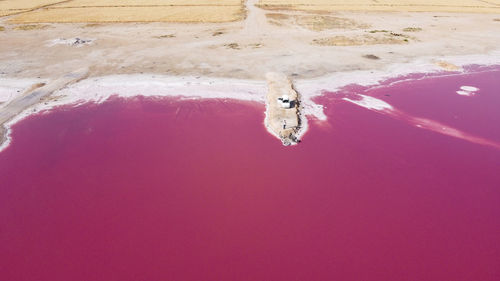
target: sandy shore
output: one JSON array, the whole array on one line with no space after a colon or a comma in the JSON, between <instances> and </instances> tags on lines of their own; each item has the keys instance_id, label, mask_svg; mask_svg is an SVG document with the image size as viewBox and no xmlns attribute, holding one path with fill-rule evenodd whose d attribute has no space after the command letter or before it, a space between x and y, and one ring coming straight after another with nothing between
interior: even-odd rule
<instances>
[{"instance_id":1,"label":"sandy shore","mask_svg":"<svg viewBox=\"0 0 500 281\"><path fill-rule=\"evenodd\" d=\"M72 104L88 101L100 102L115 94L126 96L138 95L234 98L263 102L266 90L265 75L269 72L283 73L293 80L296 88L301 95L305 113L319 119L325 119L321 106L311 101L325 89L332 91L339 87L353 83L371 85L390 77L418 72L461 71L461 66L471 64L500 64L500 14L425 12L418 13L398 12L315 12L276 8L262 9L255 6L259 1L246 1L246 20L233 22L188 24L176 23L125 23L115 24L57 23L14 24L16 15L0 18L0 93L0 113L6 113L12 104L22 108L22 113L12 115L3 122L6 128L29 114L64 104ZM33 96L33 85L43 83L48 85L79 69L88 69L85 80L71 83L44 95L35 104L23 103L27 96Z\"/></svg>"},{"instance_id":2,"label":"sandy shore","mask_svg":"<svg viewBox=\"0 0 500 281\"><path fill-rule=\"evenodd\" d=\"M194 76L169 76L154 74L124 74L98 77L90 77L53 91L32 104L18 111L4 122L0 132L3 136L3 141L0 145L0 152L10 144L11 127L18 122L33 114L48 112L52 109L62 106L78 106L89 102L96 103L102 103L114 96L128 98L136 96L157 97L181 97L185 99L213 98L222 99L234 99L265 103L265 97L268 90L265 80L236 79L232 78L213 78ZM326 116L323 111L323 106L315 103L313 99L321 95L326 91L334 91L349 85L356 84L366 86L375 86L387 79L415 73L442 73L439 75L448 75L439 65L435 64L435 58L429 57L413 61L408 63L394 64L378 70L364 70L339 72L312 79L295 79L294 87L301 95L302 114L306 117L301 132L301 136L307 132L307 118L311 118L321 121L326 121ZM482 55L476 55L445 57L448 62L460 68L473 64L488 65L500 65L500 51ZM14 87L10 88L11 92L20 91L20 85L24 85L28 89L32 83L40 80L32 80L20 79ZM363 101L363 107L378 109L380 101L367 99ZM0 110L0 117L8 112L9 104ZM36 90L28 95L40 95ZM449 75L456 74L461 72L453 71ZM0 78L2 84L7 80ZM54 84L49 84L49 89Z\"/></svg>"}]
</instances>

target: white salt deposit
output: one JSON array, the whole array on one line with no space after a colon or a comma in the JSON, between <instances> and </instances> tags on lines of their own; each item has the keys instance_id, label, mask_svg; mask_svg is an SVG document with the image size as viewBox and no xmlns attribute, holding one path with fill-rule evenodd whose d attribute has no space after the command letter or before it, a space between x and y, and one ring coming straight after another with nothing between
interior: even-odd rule
<instances>
[{"instance_id":1,"label":"white salt deposit","mask_svg":"<svg viewBox=\"0 0 500 281\"><path fill-rule=\"evenodd\" d=\"M372 110L382 111L387 110L393 110L393 107L389 104L384 101L370 96L362 95L357 95L361 97L361 99L357 100L355 100L347 98L343 98L343 100L345 100L365 108Z\"/></svg>"},{"instance_id":2,"label":"white salt deposit","mask_svg":"<svg viewBox=\"0 0 500 281\"><path fill-rule=\"evenodd\" d=\"M17 122L32 114L48 111L59 106L67 105L76 106L90 102L101 103L113 96L128 98L136 96L157 97L181 97L185 99L212 98L226 98L259 102L264 103L264 99L267 92L267 83L262 81L216 78L186 77L179 77L139 74L141 75L116 75L93 78L89 78L54 92L44 103L40 103L30 107L4 125L7 130L5 141L0 147L0 151L7 147L10 142L10 127ZM314 103L309 96L304 96L303 103L303 115L314 117L319 120L327 120L322 106ZM303 125L305 133L307 126L307 121ZM9 88L10 92L15 88Z\"/></svg>"},{"instance_id":3,"label":"white salt deposit","mask_svg":"<svg viewBox=\"0 0 500 281\"><path fill-rule=\"evenodd\" d=\"M456 91L456 92L458 95L467 96L471 96L475 94L473 92L458 90L460 91Z\"/></svg>"},{"instance_id":4,"label":"white salt deposit","mask_svg":"<svg viewBox=\"0 0 500 281\"><path fill-rule=\"evenodd\" d=\"M471 86L461 86L459 90L455 92L459 95L466 96L471 96L475 95L479 88Z\"/></svg>"},{"instance_id":5,"label":"white salt deposit","mask_svg":"<svg viewBox=\"0 0 500 281\"><path fill-rule=\"evenodd\" d=\"M475 92L479 90L477 87L469 86L461 86L460 89L464 91L473 92Z\"/></svg>"},{"instance_id":6,"label":"white salt deposit","mask_svg":"<svg viewBox=\"0 0 500 281\"><path fill-rule=\"evenodd\" d=\"M10 127L17 122L32 114L47 110L64 105L76 106L88 102L102 103L112 96L128 97L139 96L180 96L186 98L227 98L263 102L267 90L266 83L262 81L189 77L177 77L140 74L142 75L117 75L86 79L53 93L48 101L28 108L4 125L6 129L6 136L0 147L0 152L10 143ZM314 79L300 80L293 81L295 88L301 96L304 115L314 117L319 120L326 120L322 105L314 103L312 99L323 94L325 90L332 92L351 84L355 84L363 86L374 86L387 79L411 74L443 72L435 63L436 59L440 59L461 67L474 64L485 65L500 65L500 49L488 54L451 57L425 57L409 63L389 65L386 69L345 72L340 72ZM384 112L395 112L391 105L382 100L367 96L361 95L359 100L343 99L368 109ZM34 83L23 82L21 87L5 84L0 79L0 100L12 99L12 93L30 86ZM67 39L62 38L49 41L48 46L60 45L79 46L92 44L95 40L75 38ZM471 86L463 86L457 94L473 93L479 89Z\"/></svg>"}]
</instances>

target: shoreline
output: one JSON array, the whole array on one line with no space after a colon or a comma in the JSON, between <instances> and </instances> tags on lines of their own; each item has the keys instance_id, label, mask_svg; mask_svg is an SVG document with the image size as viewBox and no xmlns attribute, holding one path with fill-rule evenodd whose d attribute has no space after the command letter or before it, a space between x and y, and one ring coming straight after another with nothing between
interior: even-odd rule
<instances>
[{"instance_id":1,"label":"shoreline","mask_svg":"<svg viewBox=\"0 0 500 281\"><path fill-rule=\"evenodd\" d=\"M87 103L102 103L114 96L128 98L136 96L155 97L182 97L186 99L218 98L223 99L232 99L265 103L265 96L267 92L267 86L265 81L224 78L209 78L188 76L178 77L153 74L137 74L133 75L117 75L98 77L89 77L57 90L46 96L39 102L26 108L2 125L3 135L0 146L0 152L7 148L11 141L11 129L13 125L27 117L38 113L44 113L62 106L78 106ZM395 79L399 82L405 81L404 77L410 74L453 75L467 73L466 67L471 65L488 66L500 65L500 50L487 55L459 56L444 58L448 62L460 67L462 71L446 71L434 63L436 58L423 58L407 64L394 64L389 66L384 70L341 72L313 79L299 79L293 80L294 86L302 100L304 126L300 133L302 137L307 131L307 123L310 118L326 122L326 116L323 111L323 106L314 102L314 98L340 89L345 86L354 84L362 86L375 86L390 79ZM32 85L26 84L24 88L28 88Z\"/></svg>"}]
</instances>

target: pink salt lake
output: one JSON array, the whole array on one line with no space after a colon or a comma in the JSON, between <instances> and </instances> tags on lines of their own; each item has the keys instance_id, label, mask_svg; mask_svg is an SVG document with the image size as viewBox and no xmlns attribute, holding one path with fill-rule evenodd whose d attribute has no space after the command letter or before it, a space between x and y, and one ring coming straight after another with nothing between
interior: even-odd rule
<instances>
[{"instance_id":1,"label":"pink salt lake","mask_svg":"<svg viewBox=\"0 0 500 281\"><path fill-rule=\"evenodd\" d=\"M0 280L356 280L500 280L500 150L492 146L473 142L418 126L418 120L429 120L491 143L500 143L500 68L492 68L459 75L413 79L397 83L393 80L374 88L350 87L318 98L317 102L326 106L327 122L312 120L302 143L293 147L284 147L263 127L264 109L263 104L230 100L183 100L172 98L114 98L102 104L89 104L75 108L63 107L46 114L32 116L13 126L13 142L0 156ZM385 101L396 109L398 114L369 110L342 99L357 93ZM479 88L474 95L466 96L455 93L463 84Z\"/></svg>"}]
</instances>

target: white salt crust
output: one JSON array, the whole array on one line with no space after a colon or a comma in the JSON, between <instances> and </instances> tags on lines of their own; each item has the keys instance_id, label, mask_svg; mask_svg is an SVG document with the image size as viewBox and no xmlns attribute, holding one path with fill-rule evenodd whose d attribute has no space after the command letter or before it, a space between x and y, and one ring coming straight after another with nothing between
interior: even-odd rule
<instances>
[{"instance_id":1,"label":"white salt crust","mask_svg":"<svg viewBox=\"0 0 500 281\"><path fill-rule=\"evenodd\" d=\"M0 146L0 151L6 148L11 140L10 134L12 125L32 114L44 112L63 105L77 106L88 102L101 103L113 96L127 97L142 96L157 97L178 96L188 99L211 98L225 98L252 101L264 103L267 86L265 81L245 80L219 78L181 77L165 76L152 74L138 74L134 75L115 75L89 78L54 92L50 96L47 102L37 104L28 108L5 124L6 134L4 141ZM314 103L313 99L321 95L326 91L333 92L351 84L366 86L374 86L387 79L418 73L435 73L444 71L436 64L437 58L428 57L416 60L410 63L390 65L383 70L341 72L314 79L301 79L294 81L294 86L301 96L304 116L323 121L327 120L322 105ZM438 58L461 67L474 64L486 66L491 65L500 65L500 50L487 54ZM360 100L345 100L372 110L393 110L392 106L380 100L370 97L360 95ZM20 88L27 89L32 85L33 81L27 81L11 79L10 84L4 84L4 78L0 78L0 90L5 99L12 91L16 91ZM308 119L304 118L304 128L302 135L306 132Z\"/></svg>"}]
</instances>

